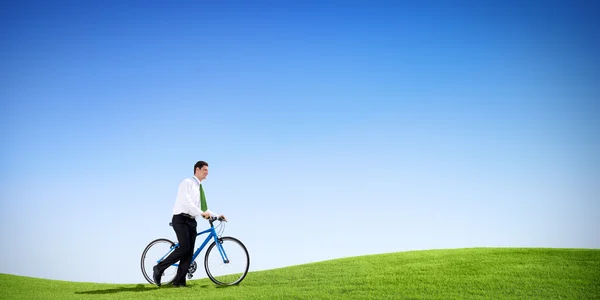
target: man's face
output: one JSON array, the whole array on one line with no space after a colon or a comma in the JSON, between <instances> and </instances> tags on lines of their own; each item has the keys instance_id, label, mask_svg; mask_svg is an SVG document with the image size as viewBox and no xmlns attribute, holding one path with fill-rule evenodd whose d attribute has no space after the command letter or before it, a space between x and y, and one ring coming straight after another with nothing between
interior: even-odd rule
<instances>
[{"instance_id":1,"label":"man's face","mask_svg":"<svg viewBox=\"0 0 600 300\"><path fill-rule=\"evenodd\" d=\"M203 167L199 169L197 167L196 172L196 176L197 176L199 180L203 180L207 177L208 173L208 166L203 166Z\"/></svg>"}]
</instances>

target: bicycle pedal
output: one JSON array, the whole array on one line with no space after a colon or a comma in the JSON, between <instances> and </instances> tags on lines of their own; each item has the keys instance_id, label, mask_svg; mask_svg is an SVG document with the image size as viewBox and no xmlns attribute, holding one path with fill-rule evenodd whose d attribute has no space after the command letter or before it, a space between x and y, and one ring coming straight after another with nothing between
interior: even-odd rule
<instances>
[{"instance_id":1,"label":"bicycle pedal","mask_svg":"<svg viewBox=\"0 0 600 300\"><path fill-rule=\"evenodd\" d=\"M190 279L194 276L193 275L188 273L187 278Z\"/></svg>"}]
</instances>

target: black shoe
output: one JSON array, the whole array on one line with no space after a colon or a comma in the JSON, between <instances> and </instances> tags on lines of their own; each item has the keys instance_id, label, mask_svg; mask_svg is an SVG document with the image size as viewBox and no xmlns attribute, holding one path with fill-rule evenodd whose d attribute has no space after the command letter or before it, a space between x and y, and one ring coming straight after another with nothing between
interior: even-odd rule
<instances>
[{"instance_id":1,"label":"black shoe","mask_svg":"<svg viewBox=\"0 0 600 300\"><path fill-rule=\"evenodd\" d=\"M185 284L175 284L174 282L173 287L176 288L185 287L188 286L184 283Z\"/></svg>"},{"instance_id":2,"label":"black shoe","mask_svg":"<svg viewBox=\"0 0 600 300\"><path fill-rule=\"evenodd\" d=\"M162 272L159 272L157 268L157 266L156 265L153 269L153 279L157 286L161 287L161 282Z\"/></svg>"}]
</instances>

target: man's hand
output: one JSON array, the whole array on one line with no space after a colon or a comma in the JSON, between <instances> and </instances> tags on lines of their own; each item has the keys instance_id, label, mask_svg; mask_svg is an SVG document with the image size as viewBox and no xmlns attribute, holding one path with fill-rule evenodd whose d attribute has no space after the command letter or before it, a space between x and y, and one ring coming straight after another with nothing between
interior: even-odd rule
<instances>
[{"instance_id":1,"label":"man's hand","mask_svg":"<svg viewBox=\"0 0 600 300\"><path fill-rule=\"evenodd\" d=\"M211 215L210 214L210 213L206 211L201 213L202 218L207 219L209 219Z\"/></svg>"},{"instance_id":2,"label":"man's hand","mask_svg":"<svg viewBox=\"0 0 600 300\"><path fill-rule=\"evenodd\" d=\"M220 215L219 218L219 219L224 221L227 222L227 220L225 216L224 215Z\"/></svg>"}]
</instances>

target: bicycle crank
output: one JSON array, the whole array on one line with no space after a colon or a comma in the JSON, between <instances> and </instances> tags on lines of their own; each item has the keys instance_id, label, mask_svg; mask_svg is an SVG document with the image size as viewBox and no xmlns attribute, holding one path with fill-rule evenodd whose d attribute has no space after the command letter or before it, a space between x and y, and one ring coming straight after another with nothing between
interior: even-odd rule
<instances>
[{"instance_id":1,"label":"bicycle crank","mask_svg":"<svg viewBox=\"0 0 600 300\"><path fill-rule=\"evenodd\" d=\"M188 271L187 278L190 279L193 277L193 273L197 270L197 265L196 261L195 261L191 263L188 269Z\"/></svg>"}]
</instances>

